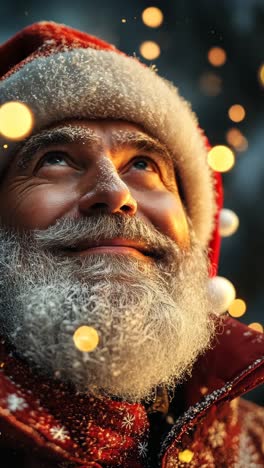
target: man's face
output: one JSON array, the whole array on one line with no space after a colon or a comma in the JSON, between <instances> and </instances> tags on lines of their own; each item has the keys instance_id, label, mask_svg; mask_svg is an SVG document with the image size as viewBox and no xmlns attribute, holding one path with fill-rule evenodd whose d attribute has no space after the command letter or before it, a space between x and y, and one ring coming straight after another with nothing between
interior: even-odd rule
<instances>
[{"instance_id":1,"label":"man's face","mask_svg":"<svg viewBox=\"0 0 264 468\"><path fill-rule=\"evenodd\" d=\"M189 373L198 355L209 347L214 331L206 289L207 273L207 258L196 241L185 212L179 193L172 160L165 147L136 125L117 121L73 121L46 130L28 139L11 163L0 188L1 245L0 264L2 302L0 308L2 332L14 347L19 355L46 375L72 382L78 391L91 391L113 395L133 401L149 397L154 386L161 383L172 385ZM93 326L98 331L100 339L98 347L92 353L82 352L75 348L72 336L80 325ZM93 248L99 240L101 245Z\"/></svg>"},{"instance_id":2,"label":"man's face","mask_svg":"<svg viewBox=\"0 0 264 468\"><path fill-rule=\"evenodd\" d=\"M134 124L118 121L71 121L66 124L55 127L32 139L14 160L1 188L1 197L5 202L1 204L0 214L5 225L9 225L24 229L45 229L64 216L78 218L95 214L100 210L110 213L120 213L138 218L153 226L177 242L181 248L189 248L189 233L185 214L176 183L172 159L164 147Z\"/></svg>"}]
</instances>

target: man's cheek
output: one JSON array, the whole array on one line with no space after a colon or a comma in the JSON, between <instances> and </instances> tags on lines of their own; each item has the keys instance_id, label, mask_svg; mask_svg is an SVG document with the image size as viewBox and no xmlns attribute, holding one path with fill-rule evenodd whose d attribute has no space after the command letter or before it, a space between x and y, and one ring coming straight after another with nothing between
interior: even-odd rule
<instances>
[{"instance_id":1,"label":"man's cheek","mask_svg":"<svg viewBox=\"0 0 264 468\"><path fill-rule=\"evenodd\" d=\"M27 229L45 229L56 222L56 220L60 218L67 213L71 212L72 216L76 210L77 202L77 196L74 191L57 188L52 189L46 185L26 191L18 191L11 196L6 202L1 204L0 211L0 215L4 224L17 227L21 227Z\"/></svg>"}]
</instances>

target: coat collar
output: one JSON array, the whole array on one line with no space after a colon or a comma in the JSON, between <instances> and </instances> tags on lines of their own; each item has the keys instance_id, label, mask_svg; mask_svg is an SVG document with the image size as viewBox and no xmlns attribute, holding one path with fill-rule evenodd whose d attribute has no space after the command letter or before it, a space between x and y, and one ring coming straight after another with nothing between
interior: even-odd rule
<instances>
[{"instance_id":1,"label":"coat collar","mask_svg":"<svg viewBox=\"0 0 264 468\"><path fill-rule=\"evenodd\" d=\"M200 356L193 367L192 376L184 385L185 403L185 410L200 401L203 395L207 395L222 388L232 382L232 391L230 391L229 399L230 399L249 391L259 384L264 378L264 334L256 331L250 328L246 325L231 317L227 316L224 321L217 334L212 347L205 355Z\"/></svg>"}]
</instances>

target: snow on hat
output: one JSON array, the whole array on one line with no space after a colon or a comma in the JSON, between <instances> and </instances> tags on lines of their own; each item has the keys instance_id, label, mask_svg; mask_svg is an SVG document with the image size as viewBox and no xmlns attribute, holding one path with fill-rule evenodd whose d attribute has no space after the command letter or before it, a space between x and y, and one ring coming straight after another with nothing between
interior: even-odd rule
<instances>
[{"instance_id":1,"label":"snow on hat","mask_svg":"<svg viewBox=\"0 0 264 468\"><path fill-rule=\"evenodd\" d=\"M129 57L114 46L100 39L61 24L42 21L24 28L0 47L0 106L7 102L18 101L25 103L34 114L34 126L31 133L36 133L45 128L68 118L91 119L103 119L108 118L125 120L139 125L165 145L171 153L180 179L184 195L187 213L191 221L197 238L203 247L207 248L211 266L210 276L215 277L217 270L220 246L219 223L219 215L223 201L222 183L220 174L212 170L208 164L207 159L209 144L188 102L181 97L173 84L157 74L153 67L148 67L134 57ZM8 141L8 150L0 152L0 174L8 164L16 149L17 141ZM0 149L7 143L7 138L0 134Z\"/></svg>"}]
</instances>

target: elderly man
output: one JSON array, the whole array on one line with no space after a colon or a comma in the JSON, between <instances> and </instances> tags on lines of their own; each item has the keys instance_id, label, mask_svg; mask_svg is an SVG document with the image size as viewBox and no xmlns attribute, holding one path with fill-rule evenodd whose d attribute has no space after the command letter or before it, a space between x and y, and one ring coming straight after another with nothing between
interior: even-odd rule
<instances>
[{"instance_id":1,"label":"elderly man","mask_svg":"<svg viewBox=\"0 0 264 468\"><path fill-rule=\"evenodd\" d=\"M30 133L23 138L13 139L1 133L0 265L1 365L0 407L1 455L8 467L122 467L126 468L161 467L230 467L263 466L263 409L239 397L264 381L264 336L224 314L228 305L219 287L219 279L216 275L219 249L219 214L222 204L221 179L207 164L208 145L189 106L178 94L176 88L147 67L103 41L62 25L44 22L29 26L0 47L0 105L19 101L27 105L34 118Z\"/></svg>"}]
</instances>

